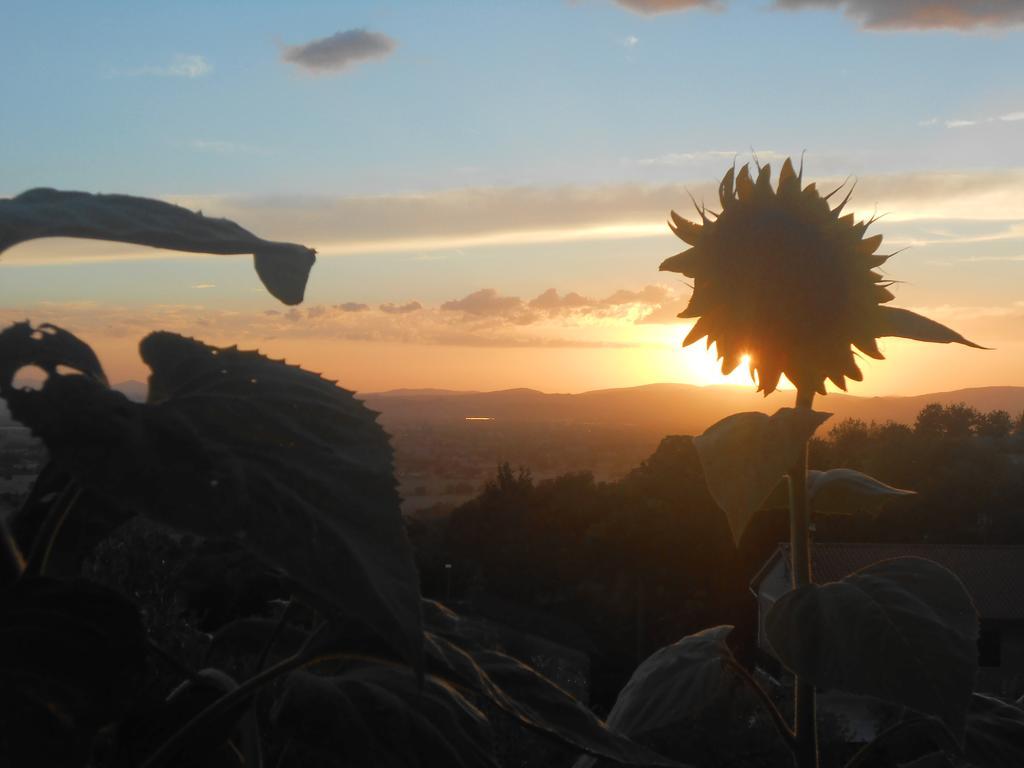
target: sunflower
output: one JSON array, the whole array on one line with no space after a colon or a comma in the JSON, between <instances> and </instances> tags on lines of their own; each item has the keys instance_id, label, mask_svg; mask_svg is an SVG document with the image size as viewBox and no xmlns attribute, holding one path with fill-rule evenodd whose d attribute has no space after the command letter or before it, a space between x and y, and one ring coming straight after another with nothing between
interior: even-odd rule
<instances>
[{"instance_id":1,"label":"sunflower","mask_svg":"<svg viewBox=\"0 0 1024 768\"><path fill-rule=\"evenodd\" d=\"M659 269L683 274L694 280L691 300L679 318L698 318L682 344L686 346L706 336L708 349L714 342L724 375L733 372L747 355L760 392L771 394L784 374L800 391L825 393L826 378L845 391L846 379L863 380L852 347L875 359L884 359L875 340L881 336L897 336L935 342L953 342L979 347L951 329L907 310L882 306L893 299L889 282L877 270L892 254L878 254L882 235L864 236L873 220L855 222L852 214L841 215L850 194L834 208L817 190L813 183L801 188L802 177L788 158L781 169L776 190L772 188L770 165L759 166L755 181L748 165L727 171L719 186L720 214L698 206L701 223L690 222L672 211L670 226L677 236L692 247L664 261Z\"/></svg>"}]
</instances>

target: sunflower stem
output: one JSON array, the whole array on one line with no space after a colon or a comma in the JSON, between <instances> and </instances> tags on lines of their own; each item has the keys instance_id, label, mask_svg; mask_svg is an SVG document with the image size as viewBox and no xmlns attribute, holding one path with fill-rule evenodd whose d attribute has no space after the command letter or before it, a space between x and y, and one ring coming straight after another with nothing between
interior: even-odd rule
<instances>
[{"instance_id":1,"label":"sunflower stem","mask_svg":"<svg viewBox=\"0 0 1024 768\"><path fill-rule=\"evenodd\" d=\"M790 497L790 546L792 586L794 590L813 583L813 578L810 551L810 515L807 493L807 446L805 442L799 458L788 473ZM798 768L818 768L818 745L816 721L816 696L814 684L796 677L794 681L794 719L795 755ZM814 391L797 390L796 407L810 409L813 403Z\"/></svg>"}]
</instances>

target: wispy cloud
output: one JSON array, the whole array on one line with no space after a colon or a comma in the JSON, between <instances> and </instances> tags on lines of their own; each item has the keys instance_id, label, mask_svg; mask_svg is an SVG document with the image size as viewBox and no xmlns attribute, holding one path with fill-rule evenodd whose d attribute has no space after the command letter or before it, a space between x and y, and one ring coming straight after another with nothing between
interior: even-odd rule
<instances>
[{"instance_id":1,"label":"wispy cloud","mask_svg":"<svg viewBox=\"0 0 1024 768\"><path fill-rule=\"evenodd\" d=\"M915 29L920 30L939 29L972 30L980 28L996 28L1024 24L1024 3L1014 0L775 0L775 7L787 10L826 8L841 10L865 29L885 30Z\"/></svg>"},{"instance_id":2,"label":"wispy cloud","mask_svg":"<svg viewBox=\"0 0 1024 768\"><path fill-rule=\"evenodd\" d=\"M417 301L413 301L403 304L386 303L379 306L379 310L387 314L403 315L418 311L422 309L421 303Z\"/></svg>"},{"instance_id":3,"label":"wispy cloud","mask_svg":"<svg viewBox=\"0 0 1024 768\"><path fill-rule=\"evenodd\" d=\"M617 4L631 11L645 15L652 15L689 10L697 8L715 9L721 7L722 3L717 0L614 0Z\"/></svg>"},{"instance_id":4,"label":"wispy cloud","mask_svg":"<svg viewBox=\"0 0 1024 768\"><path fill-rule=\"evenodd\" d=\"M213 67L204 56L197 54L176 54L168 64L162 65L151 65L123 70L119 69L111 71L110 75L116 77L154 76L159 77L174 77L192 79L204 77L213 71Z\"/></svg>"},{"instance_id":5,"label":"wispy cloud","mask_svg":"<svg viewBox=\"0 0 1024 768\"><path fill-rule=\"evenodd\" d=\"M627 48L634 48L639 42L639 38L634 35L629 35L623 39L622 44Z\"/></svg>"},{"instance_id":6,"label":"wispy cloud","mask_svg":"<svg viewBox=\"0 0 1024 768\"><path fill-rule=\"evenodd\" d=\"M716 208L718 186L711 180L690 185L676 184L654 185L630 184L590 187L469 188L412 195L331 198L321 197L234 198L213 196L173 197L170 201L258 229L267 239L308 243L324 257L386 253L418 255L479 247L510 247L530 244L628 240L661 238L669 248L675 242L664 221L672 208L685 216L694 216L688 193ZM886 212L885 225L916 220L1021 221L1024 208L1024 168L999 171L905 173L860 176L848 209L863 217ZM101 243L41 240L14 247L4 254L4 262L28 265L70 262L208 257ZM815 176L812 159L805 162L805 181L815 181L821 189L840 184L843 178Z\"/></svg>"},{"instance_id":7,"label":"wispy cloud","mask_svg":"<svg viewBox=\"0 0 1024 768\"><path fill-rule=\"evenodd\" d=\"M1024 121L1024 111L1016 111L998 115L967 119L959 118L949 119L942 121L945 127L954 129L959 128L971 127L980 125ZM918 125L923 127L935 125L939 122L937 118L919 122Z\"/></svg>"},{"instance_id":8,"label":"wispy cloud","mask_svg":"<svg viewBox=\"0 0 1024 768\"><path fill-rule=\"evenodd\" d=\"M397 46L397 42L386 35L364 29L351 29L302 44L286 46L282 53L282 59L308 72L316 74L341 72L363 61L384 58L391 54Z\"/></svg>"},{"instance_id":9,"label":"wispy cloud","mask_svg":"<svg viewBox=\"0 0 1024 768\"><path fill-rule=\"evenodd\" d=\"M516 296L501 295L493 288L480 289L463 297L443 303L440 308L442 312L456 312L470 322L497 321L523 326L556 319L573 322L588 320L611 320L633 324L660 322L677 322L675 309L669 319L662 310L670 305L682 304L681 298L664 286L649 285L639 290L620 289L600 300L572 291L560 295L556 288L550 288L528 301Z\"/></svg>"},{"instance_id":10,"label":"wispy cloud","mask_svg":"<svg viewBox=\"0 0 1024 768\"><path fill-rule=\"evenodd\" d=\"M527 302L485 288L443 305L426 307L417 302L380 304L377 308L355 302L333 305L322 304L279 310L238 311L199 305L120 305L92 302L46 302L23 306L0 308L0 325L27 317L43 317L87 339L95 337L136 340L156 327L202 338L209 343L260 346L271 339L316 339L475 347L635 347L650 343L626 332L655 308L640 304L623 304L613 308L597 305L547 312L529 310ZM528 313L526 323L515 312ZM647 288L633 293L641 297Z\"/></svg>"},{"instance_id":11,"label":"wispy cloud","mask_svg":"<svg viewBox=\"0 0 1024 768\"><path fill-rule=\"evenodd\" d=\"M192 286L195 289L209 289L216 288L216 284L210 283L199 283Z\"/></svg>"}]
</instances>

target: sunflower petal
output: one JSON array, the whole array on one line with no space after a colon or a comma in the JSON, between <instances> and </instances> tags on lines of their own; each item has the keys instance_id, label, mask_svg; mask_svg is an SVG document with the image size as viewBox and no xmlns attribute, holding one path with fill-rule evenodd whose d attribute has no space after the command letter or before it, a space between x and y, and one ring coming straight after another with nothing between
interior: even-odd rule
<instances>
[{"instance_id":1,"label":"sunflower petal","mask_svg":"<svg viewBox=\"0 0 1024 768\"><path fill-rule=\"evenodd\" d=\"M865 267L869 269L873 269L882 265L895 254L873 254L868 257L864 263Z\"/></svg>"},{"instance_id":2,"label":"sunflower petal","mask_svg":"<svg viewBox=\"0 0 1024 768\"><path fill-rule=\"evenodd\" d=\"M727 209L735 200L734 173L734 168L730 168L726 173L719 186L719 199L723 210Z\"/></svg>"},{"instance_id":3,"label":"sunflower petal","mask_svg":"<svg viewBox=\"0 0 1024 768\"><path fill-rule=\"evenodd\" d=\"M878 348L877 343L874 337L870 335L862 338L857 339L852 342L856 348L865 354L875 359L881 360L885 359L883 355Z\"/></svg>"},{"instance_id":4,"label":"sunflower petal","mask_svg":"<svg viewBox=\"0 0 1024 768\"><path fill-rule=\"evenodd\" d=\"M894 294L882 285L876 284L874 287L874 296L877 303L882 304L891 301L895 298Z\"/></svg>"},{"instance_id":5,"label":"sunflower petal","mask_svg":"<svg viewBox=\"0 0 1024 768\"><path fill-rule=\"evenodd\" d=\"M847 389L845 382L844 375L840 373L833 373L827 377L837 388L846 393ZM826 394L823 391L822 394Z\"/></svg>"},{"instance_id":6,"label":"sunflower petal","mask_svg":"<svg viewBox=\"0 0 1024 768\"><path fill-rule=\"evenodd\" d=\"M881 306L877 308L875 317L876 321L875 335L899 337L935 343L958 343L978 349L988 349L968 340L960 334L944 325L906 309Z\"/></svg>"},{"instance_id":7,"label":"sunflower petal","mask_svg":"<svg viewBox=\"0 0 1024 768\"><path fill-rule=\"evenodd\" d=\"M753 196L754 190L754 184L750 176L749 165L745 164L741 169L736 179L736 187L738 196L741 201L748 200Z\"/></svg>"},{"instance_id":8,"label":"sunflower petal","mask_svg":"<svg viewBox=\"0 0 1024 768\"><path fill-rule=\"evenodd\" d=\"M670 211L671 221L670 226L678 238L691 245L697 245L700 239L702 232L702 226L681 217L674 211Z\"/></svg>"},{"instance_id":9,"label":"sunflower petal","mask_svg":"<svg viewBox=\"0 0 1024 768\"><path fill-rule=\"evenodd\" d=\"M848 202L856 187L856 181L854 181L846 195L843 199L832 211L833 216L837 219L840 217L842 211Z\"/></svg>"},{"instance_id":10,"label":"sunflower petal","mask_svg":"<svg viewBox=\"0 0 1024 768\"><path fill-rule=\"evenodd\" d=\"M870 256L875 253L880 246L883 240L883 235L879 234L862 240L857 247L858 252L866 256Z\"/></svg>"},{"instance_id":11,"label":"sunflower petal","mask_svg":"<svg viewBox=\"0 0 1024 768\"><path fill-rule=\"evenodd\" d=\"M858 366L851 356L851 357L847 364L845 372L845 376L850 379L858 382L863 381L863 374Z\"/></svg>"},{"instance_id":12,"label":"sunflower petal","mask_svg":"<svg viewBox=\"0 0 1024 768\"><path fill-rule=\"evenodd\" d=\"M760 166L756 183L757 191L763 195L772 195L773 191L771 187L771 166L767 162L764 166Z\"/></svg>"},{"instance_id":13,"label":"sunflower petal","mask_svg":"<svg viewBox=\"0 0 1024 768\"><path fill-rule=\"evenodd\" d=\"M700 256L697 249L689 249L664 260L658 270L679 273L691 277L695 277L695 268L699 266Z\"/></svg>"},{"instance_id":14,"label":"sunflower petal","mask_svg":"<svg viewBox=\"0 0 1024 768\"><path fill-rule=\"evenodd\" d=\"M683 341L682 346L686 347L708 334L710 329L709 324L705 318L699 318L694 324Z\"/></svg>"},{"instance_id":15,"label":"sunflower petal","mask_svg":"<svg viewBox=\"0 0 1024 768\"><path fill-rule=\"evenodd\" d=\"M784 162L779 176L778 185L778 194L792 194L799 191L799 181L794 170L791 159L787 158Z\"/></svg>"}]
</instances>

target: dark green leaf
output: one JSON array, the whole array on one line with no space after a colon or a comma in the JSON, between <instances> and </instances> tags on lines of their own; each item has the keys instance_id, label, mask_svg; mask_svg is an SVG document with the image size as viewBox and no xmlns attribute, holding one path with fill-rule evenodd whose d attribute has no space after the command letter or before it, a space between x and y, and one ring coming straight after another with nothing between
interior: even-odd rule
<instances>
[{"instance_id":1,"label":"dark green leaf","mask_svg":"<svg viewBox=\"0 0 1024 768\"><path fill-rule=\"evenodd\" d=\"M738 742L743 738L732 731L742 728L766 747L776 741L778 735L763 721L757 723L762 729L756 729L738 714L748 683L737 671L736 662L725 641L733 626L719 626L704 630L656 651L637 668L619 695L608 719L609 728L676 759L703 764L709 757L701 731L705 731L709 718L714 724L714 731L725 738L712 751L723 751L727 741ZM588 768L594 764L594 760L585 758L576 762L576 768ZM742 758L737 757L737 764L742 764Z\"/></svg>"},{"instance_id":2,"label":"dark green leaf","mask_svg":"<svg viewBox=\"0 0 1024 768\"><path fill-rule=\"evenodd\" d=\"M738 413L725 418L713 425L694 441L711 495L726 514L734 539L737 544L748 525L782 477L798 459L811 435L831 414L816 412L806 408L783 408L770 417L760 412Z\"/></svg>"},{"instance_id":3,"label":"dark green leaf","mask_svg":"<svg viewBox=\"0 0 1024 768\"><path fill-rule=\"evenodd\" d=\"M0 695L23 697L35 701L66 722L93 728L101 727L121 717L128 707L145 655L145 642L141 619L135 606L112 590L86 581L64 582L43 578L21 580L0 593Z\"/></svg>"},{"instance_id":4,"label":"dark green leaf","mask_svg":"<svg viewBox=\"0 0 1024 768\"><path fill-rule=\"evenodd\" d=\"M107 379L95 354L89 346L69 332L46 322L34 328L27 322L17 322L6 328L0 335L0 381L11 381L21 367L36 366L49 373L55 372L59 366L71 368L106 385Z\"/></svg>"},{"instance_id":5,"label":"dark green leaf","mask_svg":"<svg viewBox=\"0 0 1024 768\"><path fill-rule=\"evenodd\" d=\"M272 716L282 732L325 755L329 754L336 765L380 766L385 768L411 766L495 766L489 726L484 715L458 692L442 680L427 674L421 687L409 668L384 664L354 663L327 677L302 671L290 673Z\"/></svg>"},{"instance_id":6,"label":"dark green leaf","mask_svg":"<svg viewBox=\"0 0 1024 768\"><path fill-rule=\"evenodd\" d=\"M426 600L424 609L427 625L437 633L427 632L425 648L428 669L460 686L489 699L503 712L527 727L579 750L627 765L675 766L679 764L613 731L576 698L537 671L508 655L481 647L472 635L466 638L464 628L468 625L458 615L436 602Z\"/></svg>"},{"instance_id":7,"label":"dark green leaf","mask_svg":"<svg viewBox=\"0 0 1024 768\"><path fill-rule=\"evenodd\" d=\"M27 191L13 198L0 200L0 253L21 242L44 237L75 237L129 243L181 251L220 254L253 253L256 272L270 293L287 305L301 303L310 270L315 260L315 251L301 245L263 240L229 220L209 218L176 205L152 199L116 194L93 194L40 188Z\"/></svg>"},{"instance_id":8,"label":"dark green leaf","mask_svg":"<svg viewBox=\"0 0 1024 768\"><path fill-rule=\"evenodd\" d=\"M955 768L953 763L947 755L943 752L934 752L905 763L900 763L898 768Z\"/></svg>"},{"instance_id":9,"label":"dark green leaf","mask_svg":"<svg viewBox=\"0 0 1024 768\"><path fill-rule=\"evenodd\" d=\"M975 693L971 697L968 713L964 752L969 762L981 768L1019 768L1024 765L1024 710L993 697Z\"/></svg>"},{"instance_id":10,"label":"dark green leaf","mask_svg":"<svg viewBox=\"0 0 1024 768\"><path fill-rule=\"evenodd\" d=\"M885 498L892 497L915 495L914 491L892 487L870 476L852 469L844 468L837 468L825 471L809 470L807 476L808 496L815 510L824 512L837 511L841 512L859 508L869 501L880 501Z\"/></svg>"},{"instance_id":11,"label":"dark green leaf","mask_svg":"<svg viewBox=\"0 0 1024 768\"><path fill-rule=\"evenodd\" d=\"M878 697L937 716L961 739L977 666L977 614L967 590L952 572L928 559L907 557L879 562L835 583L803 587L782 596L767 614L765 628L773 650L789 669L823 689L837 689Z\"/></svg>"},{"instance_id":12,"label":"dark green leaf","mask_svg":"<svg viewBox=\"0 0 1024 768\"><path fill-rule=\"evenodd\" d=\"M980 349L987 349L968 340L953 330L935 321L906 309L884 306L878 306L875 311L877 326L873 335L880 337L890 336L937 343L957 343Z\"/></svg>"},{"instance_id":13,"label":"dark green leaf","mask_svg":"<svg viewBox=\"0 0 1024 768\"><path fill-rule=\"evenodd\" d=\"M347 391L316 375L251 352L214 348L174 334L156 332L142 342L142 356L152 369L149 405L138 404L84 376L51 374L39 391L19 391L0 379L0 390L15 417L45 441L54 462L95 495L115 507L146 515L166 525L208 537L233 539L262 560L282 570L325 608L347 614L352 621L365 621L411 663L419 666L422 650L418 580L402 521L392 468L392 449L375 416Z\"/></svg>"}]
</instances>

